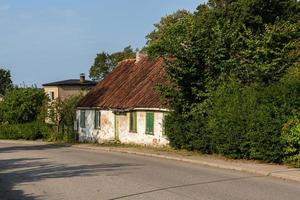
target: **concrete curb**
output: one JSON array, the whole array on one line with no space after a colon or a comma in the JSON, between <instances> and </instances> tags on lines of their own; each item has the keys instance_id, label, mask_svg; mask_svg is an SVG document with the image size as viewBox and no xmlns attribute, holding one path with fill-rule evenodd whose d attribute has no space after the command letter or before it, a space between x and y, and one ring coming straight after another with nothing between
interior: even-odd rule
<instances>
[{"instance_id":1,"label":"concrete curb","mask_svg":"<svg viewBox=\"0 0 300 200\"><path fill-rule=\"evenodd\" d=\"M147 153L136 151L129 150L116 147L104 147L88 145L76 144L70 144L72 145L65 144L61 144L49 142L37 141L33 141L11 140L0 140L0 142L5 143L29 144L34 144L36 145L41 144L45 145L49 144L69 147L77 149L96 150L104 151L109 152L124 153L142 156L158 158L164 159L184 162L202 165L216 168L232 170L251 173L263 176L268 176L282 179L292 181L300 182L300 168L289 168L283 165L276 165L276 166L269 164L261 164L265 168L272 168L270 169L263 169L256 166L256 168L253 168L245 166L235 166L229 162L225 164L220 163L211 161L206 161L186 158L183 156L174 156L164 155L152 153ZM259 164L253 164L256 165L261 165Z\"/></svg>"},{"instance_id":2,"label":"concrete curb","mask_svg":"<svg viewBox=\"0 0 300 200\"><path fill-rule=\"evenodd\" d=\"M284 180L300 182L300 174L300 169L294 168L287 168L287 170L280 170L276 171L270 170L259 170L243 167L234 166L229 164L223 164L204 161L180 157L163 155L152 153L147 153L135 151L106 147L98 147L88 146L76 145L72 145L72 147L76 148L94 150L103 150L101 151L111 152L124 153L143 156L159 158L163 159L179 161L196 164L212 167L216 168L232 170L251 173L263 176L268 176L276 178L284 179ZM284 174L287 172L295 172L299 173L295 176L291 174ZM265 164L263 165L267 165L269 164Z\"/></svg>"}]
</instances>

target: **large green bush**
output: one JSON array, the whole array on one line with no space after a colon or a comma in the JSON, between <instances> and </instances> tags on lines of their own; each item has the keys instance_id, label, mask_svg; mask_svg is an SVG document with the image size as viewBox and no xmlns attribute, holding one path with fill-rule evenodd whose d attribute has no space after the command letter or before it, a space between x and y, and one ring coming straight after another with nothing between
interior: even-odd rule
<instances>
[{"instance_id":1,"label":"large green bush","mask_svg":"<svg viewBox=\"0 0 300 200\"><path fill-rule=\"evenodd\" d=\"M296 167L300 167L300 120L295 118L296 119L290 119L284 126L282 132L282 139L284 143L284 153L285 157L284 158L284 162L292 165Z\"/></svg>"},{"instance_id":2,"label":"large green bush","mask_svg":"<svg viewBox=\"0 0 300 200\"><path fill-rule=\"evenodd\" d=\"M294 163L293 159L297 159L297 152L300 151L299 147L294 146L295 156L285 159L286 153L287 137L281 137L283 124L292 116L299 115L300 101L300 68L296 66L289 69L286 75L281 78L278 82L270 86L266 86L261 84L254 84L247 86L243 86L233 77L223 85L219 86L217 90L210 92L211 96L204 102L196 106L188 112L183 115L175 112L171 112L166 119L166 132L170 140L171 145L177 148L183 148L191 150L197 150L206 153L218 153L232 158L253 159L263 160L273 162L282 162L283 160ZM297 132L293 129L290 134Z\"/></svg>"},{"instance_id":3,"label":"large green bush","mask_svg":"<svg viewBox=\"0 0 300 200\"><path fill-rule=\"evenodd\" d=\"M18 124L1 124L0 127L0 139L22 139L29 140L44 139L48 138L48 132L49 132L48 128L46 124L42 122L30 122L32 123Z\"/></svg>"},{"instance_id":4,"label":"large green bush","mask_svg":"<svg viewBox=\"0 0 300 200\"><path fill-rule=\"evenodd\" d=\"M208 115L209 121L207 129L213 136L216 153L220 153L235 158L241 158L256 159L276 162L280 162L282 158L282 144L280 138L282 125L288 116L286 112L288 112L285 107L286 102L281 101L285 94L278 94L282 91L282 86L277 86L273 88L266 88L259 86L253 86L241 87L237 83L233 84L228 84L215 92L211 101L212 105ZM281 90L281 91L276 93L274 90Z\"/></svg>"},{"instance_id":5,"label":"large green bush","mask_svg":"<svg viewBox=\"0 0 300 200\"><path fill-rule=\"evenodd\" d=\"M3 101L0 101L0 122L8 123L13 124L22 123L26 123L31 122L37 120L38 117L41 111L42 105L46 98L45 94L43 90L35 87L25 87L23 88L19 87L15 87L9 91L4 95Z\"/></svg>"},{"instance_id":6,"label":"large green bush","mask_svg":"<svg viewBox=\"0 0 300 200\"><path fill-rule=\"evenodd\" d=\"M79 138L74 130L74 123L76 120L76 108L78 103L81 99L83 95L82 94L78 95L70 96L62 101L58 99L50 103L46 104L44 109L45 115L47 120L51 125L52 132L49 138L50 141L74 142Z\"/></svg>"},{"instance_id":7,"label":"large green bush","mask_svg":"<svg viewBox=\"0 0 300 200\"><path fill-rule=\"evenodd\" d=\"M300 107L300 80L299 69L300 47L299 43L300 33L300 2L292 0L277 0L271 1L249 0L224 1L210 0L206 3L198 6L196 12L183 15L174 14L167 18L162 18L154 38L149 38L147 49L150 55L164 57L167 76L170 83L160 90L162 96L169 104L171 112L166 120L166 133L170 140L170 144L177 148L185 148L191 150L197 150L207 153L218 153L235 158L257 159L273 162L282 162L284 155L284 143L281 139L281 133L283 124L298 112ZM176 20L165 20L174 16Z\"/></svg>"},{"instance_id":8,"label":"large green bush","mask_svg":"<svg viewBox=\"0 0 300 200\"><path fill-rule=\"evenodd\" d=\"M195 111L188 113L185 115L180 114L176 112L172 111L166 116L165 125L165 131L170 141L171 146L180 149L196 150L205 153L210 153L214 152L212 148L212 140L211 134L207 133L206 125L207 119L202 115Z\"/></svg>"}]
</instances>

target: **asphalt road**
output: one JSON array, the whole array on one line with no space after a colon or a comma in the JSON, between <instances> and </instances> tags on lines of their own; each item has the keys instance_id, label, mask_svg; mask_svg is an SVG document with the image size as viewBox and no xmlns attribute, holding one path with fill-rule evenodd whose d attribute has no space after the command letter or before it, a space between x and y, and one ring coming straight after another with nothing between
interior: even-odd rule
<instances>
[{"instance_id":1,"label":"asphalt road","mask_svg":"<svg viewBox=\"0 0 300 200\"><path fill-rule=\"evenodd\" d=\"M135 199L146 199L179 200L188 199L221 200L253 199L270 200L300 200L300 184L264 176L214 168L175 161L126 154L97 151L50 145L31 145L0 143L0 200L9 200L34 200L39 199L60 200L64 199L73 200L89 200L120 199L124 200Z\"/></svg>"}]
</instances>

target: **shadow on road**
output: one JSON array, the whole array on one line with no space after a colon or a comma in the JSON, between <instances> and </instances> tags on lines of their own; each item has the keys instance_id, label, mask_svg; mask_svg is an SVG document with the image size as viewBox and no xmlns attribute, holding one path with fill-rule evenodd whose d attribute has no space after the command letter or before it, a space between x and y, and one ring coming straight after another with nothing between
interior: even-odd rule
<instances>
[{"instance_id":1,"label":"shadow on road","mask_svg":"<svg viewBox=\"0 0 300 200\"><path fill-rule=\"evenodd\" d=\"M137 164L125 163L104 164L90 165L75 165L73 166L48 162L46 159L40 158L35 159L24 158L12 159L0 160L0 200L34 200L42 198L47 200L47 197L39 196L32 194L26 194L21 190L14 188L15 186L23 183L27 183L38 182L45 179L54 178L66 178L82 176L95 176L102 172L127 171L138 168L142 165ZM13 147L11 149L6 151L12 151ZM18 150L24 147L19 147Z\"/></svg>"},{"instance_id":2,"label":"shadow on road","mask_svg":"<svg viewBox=\"0 0 300 200\"><path fill-rule=\"evenodd\" d=\"M54 149L63 148L71 146L72 145L68 145L50 144L46 144L44 145L28 145L16 146L0 147L0 153L12 153L18 151L22 151L43 150Z\"/></svg>"}]
</instances>

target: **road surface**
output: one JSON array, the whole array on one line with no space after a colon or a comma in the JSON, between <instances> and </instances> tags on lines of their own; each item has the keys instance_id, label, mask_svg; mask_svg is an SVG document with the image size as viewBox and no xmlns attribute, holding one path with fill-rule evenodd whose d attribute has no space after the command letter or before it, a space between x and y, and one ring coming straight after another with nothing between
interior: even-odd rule
<instances>
[{"instance_id":1,"label":"road surface","mask_svg":"<svg viewBox=\"0 0 300 200\"><path fill-rule=\"evenodd\" d=\"M51 145L29 145L0 142L0 200L36 200L40 199L59 200L65 199L70 200L97 200L120 199L125 200L143 199L182 200L187 199L198 200L246 200L300 200L300 184L279 179L229 170L220 169L176 161L119 153L106 152Z\"/></svg>"}]
</instances>

